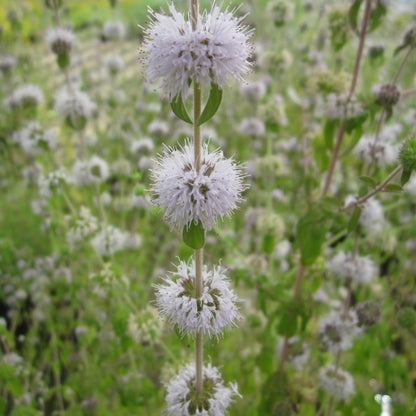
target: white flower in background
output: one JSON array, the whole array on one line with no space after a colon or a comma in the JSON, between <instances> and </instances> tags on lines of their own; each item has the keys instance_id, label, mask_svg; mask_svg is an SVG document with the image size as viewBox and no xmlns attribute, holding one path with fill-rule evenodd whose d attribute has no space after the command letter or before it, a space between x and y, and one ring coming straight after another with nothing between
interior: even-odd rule
<instances>
[{"instance_id":1,"label":"white flower in background","mask_svg":"<svg viewBox=\"0 0 416 416\"><path fill-rule=\"evenodd\" d=\"M53 129L43 129L38 122L30 121L24 128L12 134L12 140L20 145L24 153L31 156L36 156L41 154L45 151L55 150L58 142L58 137L56 133Z\"/></svg>"},{"instance_id":2,"label":"white flower in background","mask_svg":"<svg viewBox=\"0 0 416 416\"><path fill-rule=\"evenodd\" d=\"M68 54L72 50L75 40L75 36L72 30L62 27L52 28L47 30L45 38L46 43L50 46L52 51L57 55L64 54Z\"/></svg>"},{"instance_id":3,"label":"white flower in background","mask_svg":"<svg viewBox=\"0 0 416 416\"><path fill-rule=\"evenodd\" d=\"M152 168L153 166L153 159L150 158L146 156L142 156L139 161L137 165L139 170L142 171L148 170Z\"/></svg>"},{"instance_id":4,"label":"white flower in background","mask_svg":"<svg viewBox=\"0 0 416 416\"><path fill-rule=\"evenodd\" d=\"M19 355L17 353L11 352L10 353L4 354L3 357L3 362L7 365L12 366L16 366L22 363L23 363L23 358Z\"/></svg>"},{"instance_id":5,"label":"white flower in background","mask_svg":"<svg viewBox=\"0 0 416 416\"><path fill-rule=\"evenodd\" d=\"M159 137L168 135L170 130L168 124L162 120L153 120L148 126L148 133Z\"/></svg>"},{"instance_id":6,"label":"white flower in background","mask_svg":"<svg viewBox=\"0 0 416 416\"><path fill-rule=\"evenodd\" d=\"M142 243L141 237L137 233L126 231L125 233L124 231L123 249L130 250L136 250L141 247Z\"/></svg>"},{"instance_id":7,"label":"white flower in background","mask_svg":"<svg viewBox=\"0 0 416 416\"><path fill-rule=\"evenodd\" d=\"M346 400L353 395L355 391L354 380L350 373L343 370L332 365L327 365L319 370L318 381L320 386L326 393L335 398L341 400Z\"/></svg>"},{"instance_id":8,"label":"white flower in background","mask_svg":"<svg viewBox=\"0 0 416 416\"><path fill-rule=\"evenodd\" d=\"M101 183L108 179L109 175L109 168L107 162L98 156L94 155L88 160L77 160L74 164L72 168L72 179L75 184L79 186L88 185L92 183Z\"/></svg>"},{"instance_id":9,"label":"white flower in background","mask_svg":"<svg viewBox=\"0 0 416 416\"><path fill-rule=\"evenodd\" d=\"M250 82L241 84L240 89L240 95L244 98L248 100L254 100L252 101L260 100L263 98L266 92L266 84L262 81L254 81Z\"/></svg>"},{"instance_id":10,"label":"white flower in background","mask_svg":"<svg viewBox=\"0 0 416 416\"><path fill-rule=\"evenodd\" d=\"M163 322L160 317L157 310L148 304L145 308L134 314L133 313L129 314L127 331L128 335L138 344L147 345L151 345L158 342L158 341L162 335L163 326Z\"/></svg>"},{"instance_id":11,"label":"white flower in background","mask_svg":"<svg viewBox=\"0 0 416 416\"><path fill-rule=\"evenodd\" d=\"M42 90L37 86L30 84L26 84L19 87L13 91L12 95L5 99L5 104L11 107L36 107L42 104L44 100L44 96Z\"/></svg>"},{"instance_id":12,"label":"white flower in background","mask_svg":"<svg viewBox=\"0 0 416 416\"><path fill-rule=\"evenodd\" d=\"M122 56L117 54L118 55L114 54L115 55L111 55L106 59L105 64L110 73L115 75L116 74L122 70L123 70L125 65L124 60Z\"/></svg>"},{"instance_id":13,"label":"white flower in background","mask_svg":"<svg viewBox=\"0 0 416 416\"><path fill-rule=\"evenodd\" d=\"M144 48L148 79L153 83L161 78L163 94L172 101L180 94L186 99L189 87L189 81L194 81L208 87L213 83L222 88L228 81L230 77L240 80L248 71L251 65L248 61L252 48L248 41L253 32L241 23L244 17L235 17L228 9L221 11L220 7L214 5L210 12L206 12L198 17L197 29L193 31L190 19L186 20L184 15L176 10L173 4L169 7L172 16L163 15L150 10L151 24L145 32Z\"/></svg>"},{"instance_id":14,"label":"white flower in background","mask_svg":"<svg viewBox=\"0 0 416 416\"><path fill-rule=\"evenodd\" d=\"M108 21L104 23L103 28L103 34L106 39L111 40L121 39L125 37L126 31L125 25L122 22L118 21Z\"/></svg>"},{"instance_id":15,"label":"white flower in background","mask_svg":"<svg viewBox=\"0 0 416 416\"><path fill-rule=\"evenodd\" d=\"M371 280L378 275L377 265L374 262L369 256L364 256L354 255L351 253L345 253L344 251L340 251L327 262L327 267L337 278L345 280L350 279L358 283L364 285L370 283Z\"/></svg>"},{"instance_id":16,"label":"white flower in background","mask_svg":"<svg viewBox=\"0 0 416 416\"><path fill-rule=\"evenodd\" d=\"M360 330L358 326L358 318L355 311L350 310L347 312L338 312L334 311L325 316L320 320L319 327L319 333L321 341L326 350L336 353L347 350L351 347L354 340L360 334Z\"/></svg>"},{"instance_id":17,"label":"white flower in background","mask_svg":"<svg viewBox=\"0 0 416 416\"><path fill-rule=\"evenodd\" d=\"M241 134L248 136L255 137L261 137L265 135L266 131L265 126L263 121L259 119L254 117L249 117L251 118L244 118L241 122L239 126L239 130Z\"/></svg>"},{"instance_id":18,"label":"white flower in background","mask_svg":"<svg viewBox=\"0 0 416 416\"><path fill-rule=\"evenodd\" d=\"M236 383L230 383L228 388L225 386L218 369L209 364L203 367L203 392L202 396L198 398L195 386L196 380L196 372L194 363L190 363L185 367L168 383L166 400L167 406L167 416L189 416L193 415L200 416L224 416L227 409L235 396L241 397L238 391L238 387Z\"/></svg>"},{"instance_id":19,"label":"white flower in background","mask_svg":"<svg viewBox=\"0 0 416 416\"><path fill-rule=\"evenodd\" d=\"M150 138L144 138L137 140L133 141L130 145L130 153L135 156L140 155L143 153L152 153L154 150L155 146L153 140Z\"/></svg>"},{"instance_id":20,"label":"white flower in background","mask_svg":"<svg viewBox=\"0 0 416 416\"><path fill-rule=\"evenodd\" d=\"M205 264L202 271L203 291L200 298L195 298L195 265L193 261L188 263L180 262L175 272L171 272L169 277L163 279L164 284L156 285L156 304L161 313L177 326L183 335L188 334L194 335L199 331L210 336L220 336L225 328L229 326L235 326L237 321L240 317L236 304L238 300L231 287L222 267L215 267L210 271Z\"/></svg>"},{"instance_id":21,"label":"white flower in background","mask_svg":"<svg viewBox=\"0 0 416 416\"><path fill-rule=\"evenodd\" d=\"M362 212L359 220L359 224L363 226L366 231L372 234L376 234L381 232L385 223L383 208L380 202L376 198L371 198L361 205ZM349 205L356 202L356 198L353 196L348 196L345 201L345 206Z\"/></svg>"},{"instance_id":22,"label":"white flower in background","mask_svg":"<svg viewBox=\"0 0 416 416\"><path fill-rule=\"evenodd\" d=\"M221 150L209 152L207 143L203 143L201 151L201 166L198 173L194 163L194 145L188 142L181 148L177 150L167 147L156 162L156 167L151 171L153 199L155 204L165 210L164 218L172 228L181 229L194 223L200 222L205 230L210 230L217 222L219 217L229 216L237 208L237 204L242 200L241 194L245 187L243 183L244 175L241 166L236 164L233 160L225 158Z\"/></svg>"},{"instance_id":23,"label":"white flower in background","mask_svg":"<svg viewBox=\"0 0 416 416\"><path fill-rule=\"evenodd\" d=\"M57 113L61 116L66 118L69 117L73 124L76 124L80 118L90 119L93 115L96 109L96 106L85 92L76 89L69 91L65 88L57 97L55 101L55 109Z\"/></svg>"},{"instance_id":24,"label":"white flower in background","mask_svg":"<svg viewBox=\"0 0 416 416\"><path fill-rule=\"evenodd\" d=\"M362 104L358 102L354 96L347 104L347 95L345 95L332 93L327 96L327 118L331 120L344 119L342 118L349 119L358 118L364 114L364 110Z\"/></svg>"},{"instance_id":25,"label":"white flower in background","mask_svg":"<svg viewBox=\"0 0 416 416\"><path fill-rule=\"evenodd\" d=\"M74 246L75 244L85 240L89 236L97 232L98 228L98 219L92 215L90 209L81 205L79 217L75 221L75 225L68 230L66 236L66 241L70 246Z\"/></svg>"},{"instance_id":26,"label":"white flower in background","mask_svg":"<svg viewBox=\"0 0 416 416\"><path fill-rule=\"evenodd\" d=\"M102 256L110 256L124 248L125 234L119 229L111 225L107 225L92 238L91 243L96 252Z\"/></svg>"},{"instance_id":27,"label":"white flower in background","mask_svg":"<svg viewBox=\"0 0 416 416\"><path fill-rule=\"evenodd\" d=\"M0 71L4 73L6 73L10 72L13 67L15 66L15 58L12 56L0 56Z\"/></svg>"},{"instance_id":28,"label":"white flower in background","mask_svg":"<svg viewBox=\"0 0 416 416\"><path fill-rule=\"evenodd\" d=\"M375 138L374 134L363 135L357 144L354 148L353 153L366 162L370 163L374 157L375 162L380 166L389 165L398 161L399 152L399 148L398 144L394 142L402 130L402 126L396 124L392 124L385 127L380 133L374 149L373 146Z\"/></svg>"}]
</instances>

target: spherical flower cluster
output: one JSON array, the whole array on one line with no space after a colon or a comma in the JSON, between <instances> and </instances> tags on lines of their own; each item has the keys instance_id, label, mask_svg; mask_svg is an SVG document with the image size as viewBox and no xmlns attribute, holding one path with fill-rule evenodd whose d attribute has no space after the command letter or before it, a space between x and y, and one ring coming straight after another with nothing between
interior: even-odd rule
<instances>
[{"instance_id":1,"label":"spherical flower cluster","mask_svg":"<svg viewBox=\"0 0 416 416\"><path fill-rule=\"evenodd\" d=\"M310 356L310 349L307 343L302 341L299 336L295 336L288 339L288 348L287 359L290 364L298 371L302 369L308 361ZM280 361L282 354L284 347L285 341L283 337L279 337L277 348L277 356Z\"/></svg>"},{"instance_id":2,"label":"spherical flower cluster","mask_svg":"<svg viewBox=\"0 0 416 416\"><path fill-rule=\"evenodd\" d=\"M167 406L167 416L224 416L225 412L235 396L239 396L237 384L230 383L228 388L225 386L221 376L217 368L213 367L209 364L203 367L203 390L201 395L198 395L195 387L196 381L196 375L195 364L191 363L181 370L178 375L168 383L166 400Z\"/></svg>"},{"instance_id":3,"label":"spherical flower cluster","mask_svg":"<svg viewBox=\"0 0 416 416\"><path fill-rule=\"evenodd\" d=\"M207 143L203 144L201 149L200 166L198 173L194 161L194 144L186 143L183 148L176 150L166 147L161 157L156 161L157 165L151 172L153 184L151 188L155 205L165 209L164 219L168 222L171 227L181 229L185 226L200 222L205 230L209 230L216 224L219 217L229 216L237 208L237 204L242 200L241 193L245 188L243 182L244 176L241 166L237 165L233 160L225 158L220 150L209 152Z\"/></svg>"},{"instance_id":4,"label":"spherical flower cluster","mask_svg":"<svg viewBox=\"0 0 416 416\"><path fill-rule=\"evenodd\" d=\"M151 345L157 342L157 341L162 335L163 326L158 313L154 307L148 305L137 314L129 314L127 332L134 342L140 345Z\"/></svg>"},{"instance_id":5,"label":"spherical flower cluster","mask_svg":"<svg viewBox=\"0 0 416 416\"><path fill-rule=\"evenodd\" d=\"M15 58L12 56L0 56L0 71L4 73L9 73L15 65Z\"/></svg>"},{"instance_id":6,"label":"spherical flower cluster","mask_svg":"<svg viewBox=\"0 0 416 416\"><path fill-rule=\"evenodd\" d=\"M377 267L373 260L368 256L353 255L352 253L345 253L344 251L340 251L327 262L327 268L338 278L343 280L350 279L359 284L368 284L378 273Z\"/></svg>"},{"instance_id":7,"label":"spherical flower cluster","mask_svg":"<svg viewBox=\"0 0 416 416\"><path fill-rule=\"evenodd\" d=\"M203 290L201 298L196 298L195 291L195 265L193 261L188 263L180 262L176 271L171 273L171 277L163 279L164 284L156 285L156 304L161 313L169 319L173 324L177 325L182 334L195 334L199 331L210 336L214 335L218 337L227 326L233 326L240 317L236 304L237 298L230 286L230 284L221 267L215 267L210 271L205 265L202 270Z\"/></svg>"},{"instance_id":8,"label":"spherical flower cluster","mask_svg":"<svg viewBox=\"0 0 416 416\"><path fill-rule=\"evenodd\" d=\"M243 18L237 18L230 10L221 11L220 7L214 5L210 11L198 16L196 30L192 29L191 21L185 19L184 15L176 10L173 4L168 8L173 16L168 16L151 11L151 21L150 26L145 32L146 39L144 43L145 59L149 81L154 82L162 78L162 93L172 101L181 93L185 100L188 94L190 80L200 83L208 87L213 83L221 88L227 83L230 76L241 81L243 75L248 72L250 65L248 61L252 48L249 43L249 39L252 32L241 22Z\"/></svg>"},{"instance_id":9,"label":"spherical flower cluster","mask_svg":"<svg viewBox=\"0 0 416 416\"><path fill-rule=\"evenodd\" d=\"M91 118L96 108L95 102L94 104L86 93L79 90L73 90L69 91L65 88L57 97L55 103L55 109L60 116L67 118L74 124L78 124L81 118L87 119Z\"/></svg>"},{"instance_id":10,"label":"spherical flower cluster","mask_svg":"<svg viewBox=\"0 0 416 416\"><path fill-rule=\"evenodd\" d=\"M368 163L369 163L374 159L377 165L381 166L385 165L389 165L397 161L399 151L398 146L388 139L384 140L380 135L378 143L374 146L374 135L367 134L362 136L357 144L354 148L353 153L361 159Z\"/></svg>"},{"instance_id":11,"label":"spherical flower cluster","mask_svg":"<svg viewBox=\"0 0 416 416\"><path fill-rule=\"evenodd\" d=\"M106 59L105 63L107 68L112 75L114 75L121 71L124 67L125 63L123 57L120 55L111 55Z\"/></svg>"},{"instance_id":12,"label":"spherical flower cluster","mask_svg":"<svg viewBox=\"0 0 416 416\"><path fill-rule=\"evenodd\" d=\"M155 146L153 140L150 138L141 138L143 139L136 140L131 143L130 148L130 153L135 156L141 155L143 153L150 153L154 151Z\"/></svg>"},{"instance_id":13,"label":"spherical flower cluster","mask_svg":"<svg viewBox=\"0 0 416 416\"><path fill-rule=\"evenodd\" d=\"M256 137L260 137L264 136L266 132L265 125L263 121L259 119L254 117L249 117L251 118L244 118L241 122L239 126L239 131L243 134L247 136Z\"/></svg>"},{"instance_id":14,"label":"spherical flower cluster","mask_svg":"<svg viewBox=\"0 0 416 416\"><path fill-rule=\"evenodd\" d=\"M346 400L355 393L355 389L354 380L350 373L343 370L332 365L328 365L319 369L318 381L321 388L332 397L341 400Z\"/></svg>"},{"instance_id":15,"label":"spherical flower cluster","mask_svg":"<svg viewBox=\"0 0 416 416\"><path fill-rule=\"evenodd\" d=\"M357 314L351 310L345 313L341 312L341 313L335 311L331 312L323 318L321 320L319 324L319 332L320 338L326 350L336 353L347 350L351 347L354 340L360 333L358 326L358 321Z\"/></svg>"},{"instance_id":16,"label":"spherical flower cluster","mask_svg":"<svg viewBox=\"0 0 416 416\"><path fill-rule=\"evenodd\" d=\"M101 183L108 179L109 175L109 168L107 162L101 158L94 154L89 160L77 160L74 164L72 170L72 178L74 183L79 186L86 185L93 183Z\"/></svg>"},{"instance_id":17,"label":"spherical flower cluster","mask_svg":"<svg viewBox=\"0 0 416 416\"><path fill-rule=\"evenodd\" d=\"M240 93L242 97L248 100L252 100L254 101L261 100L264 96L266 92L266 86L265 82L261 81L252 81L254 82L245 83L240 86Z\"/></svg>"},{"instance_id":18,"label":"spherical flower cluster","mask_svg":"<svg viewBox=\"0 0 416 416\"><path fill-rule=\"evenodd\" d=\"M327 115L328 119L332 120L343 119L345 116L345 119L351 119L358 118L364 114L364 110L362 104L355 99L354 98L347 101L347 95L337 94L329 94L327 98Z\"/></svg>"},{"instance_id":19,"label":"spherical flower cluster","mask_svg":"<svg viewBox=\"0 0 416 416\"><path fill-rule=\"evenodd\" d=\"M376 102L387 109L391 109L395 105L398 103L401 94L399 88L394 84L385 84L375 89L373 92L375 96Z\"/></svg>"},{"instance_id":20,"label":"spherical flower cluster","mask_svg":"<svg viewBox=\"0 0 416 416\"><path fill-rule=\"evenodd\" d=\"M13 133L12 138L14 142L20 145L24 153L31 156L36 156L41 154L45 151L56 149L58 141L57 133L51 129L43 129L38 122L31 121L22 129Z\"/></svg>"},{"instance_id":21,"label":"spherical flower cluster","mask_svg":"<svg viewBox=\"0 0 416 416\"><path fill-rule=\"evenodd\" d=\"M19 87L13 91L12 95L5 99L5 104L11 107L21 107L25 108L29 107L37 107L42 104L44 100L44 96L42 90L37 86L30 84L26 84Z\"/></svg>"},{"instance_id":22,"label":"spherical flower cluster","mask_svg":"<svg viewBox=\"0 0 416 416\"><path fill-rule=\"evenodd\" d=\"M108 21L104 23L103 28L103 34L106 40L113 40L120 39L124 38L126 31L125 25L122 22L118 21Z\"/></svg>"},{"instance_id":23,"label":"spherical flower cluster","mask_svg":"<svg viewBox=\"0 0 416 416\"><path fill-rule=\"evenodd\" d=\"M50 45L51 49L55 54L59 55L66 54L70 53L73 47L75 40L75 36L71 30L63 27L58 27L50 29L46 32L45 39L47 44Z\"/></svg>"},{"instance_id":24,"label":"spherical flower cluster","mask_svg":"<svg viewBox=\"0 0 416 416\"><path fill-rule=\"evenodd\" d=\"M92 215L90 210L85 207L81 207L80 212L79 218L76 219L74 225L70 228L68 230L66 234L66 240L68 244L72 247L76 244L81 242L91 235L95 233L99 229L98 223L98 219Z\"/></svg>"}]
</instances>

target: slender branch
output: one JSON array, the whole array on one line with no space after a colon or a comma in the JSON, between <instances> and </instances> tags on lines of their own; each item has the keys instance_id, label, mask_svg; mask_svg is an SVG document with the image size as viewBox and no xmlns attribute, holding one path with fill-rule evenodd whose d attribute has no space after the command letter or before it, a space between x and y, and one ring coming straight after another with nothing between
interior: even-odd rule
<instances>
[{"instance_id":1,"label":"slender branch","mask_svg":"<svg viewBox=\"0 0 416 416\"><path fill-rule=\"evenodd\" d=\"M413 47L409 48L409 49L404 57L394 78L392 84L396 84L406 63L408 59L414 48Z\"/></svg>"},{"instance_id":2,"label":"slender branch","mask_svg":"<svg viewBox=\"0 0 416 416\"><path fill-rule=\"evenodd\" d=\"M280 382L282 378L285 362L286 362L289 350L288 345L289 347L289 336L285 335L283 348L281 353L278 371L278 382ZM300 294L301 287L305 271L306 271L306 265L301 265L299 269L298 275L297 279L294 293L292 298L292 302L296 302Z\"/></svg>"},{"instance_id":3,"label":"slender branch","mask_svg":"<svg viewBox=\"0 0 416 416\"><path fill-rule=\"evenodd\" d=\"M355 90L358 78L363 51L364 47L364 43L368 25L371 8L371 0L366 0L366 5L361 29L360 36L359 44L356 57L353 76L350 87L345 106L347 106ZM341 125L337 138L336 144L332 155L329 168L326 177L325 182L322 193L322 197L326 196L328 192L332 179L334 169L339 153L343 140L346 128L345 123L345 117Z\"/></svg>"},{"instance_id":4,"label":"slender branch","mask_svg":"<svg viewBox=\"0 0 416 416\"><path fill-rule=\"evenodd\" d=\"M379 192L382 191L385 186L402 170L402 166L398 166L381 184L377 186L371 191L366 195L358 200L344 207L340 210L341 212L346 211L362 204Z\"/></svg>"},{"instance_id":5,"label":"slender branch","mask_svg":"<svg viewBox=\"0 0 416 416\"><path fill-rule=\"evenodd\" d=\"M416 88L408 90L407 90L401 93L401 97L404 97L409 96L415 94L416 94Z\"/></svg>"}]
</instances>

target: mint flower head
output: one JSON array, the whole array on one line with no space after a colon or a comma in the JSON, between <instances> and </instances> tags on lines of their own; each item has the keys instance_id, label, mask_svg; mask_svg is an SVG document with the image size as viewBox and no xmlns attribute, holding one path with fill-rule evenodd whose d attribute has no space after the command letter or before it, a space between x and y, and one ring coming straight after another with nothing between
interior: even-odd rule
<instances>
[{"instance_id":1,"label":"mint flower head","mask_svg":"<svg viewBox=\"0 0 416 416\"><path fill-rule=\"evenodd\" d=\"M240 81L250 68L249 58L253 49L249 41L253 31L241 23L243 18L235 17L234 12L227 9L223 11L215 4L210 11L198 16L197 28L193 30L190 18L186 19L184 15L176 10L172 3L169 7L171 17L149 10L151 22L149 28L145 30L144 50L148 81L153 83L161 78L161 88L165 97L172 101L180 94L186 99L188 92L190 81L194 81L208 87L213 83L221 89L228 81L231 76Z\"/></svg>"},{"instance_id":2,"label":"mint flower head","mask_svg":"<svg viewBox=\"0 0 416 416\"><path fill-rule=\"evenodd\" d=\"M194 364L190 363L180 371L178 375L171 380L167 386L167 395L166 399L167 407L167 416L224 416L230 404L233 400L235 396L241 397L238 391L238 387L236 383L230 383L229 387L225 386L219 370L209 364L203 367L203 393L198 395L195 387L196 373Z\"/></svg>"},{"instance_id":3,"label":"mint flower head","mask_svg":"<svg viewBox=\"0 0 416 416\"><path fill-rule=\"evenodd\" d=\"M188 263L181 261L174 272L168 277L163 279L163 284L155 285L156 291L156 305L162 315L179 328L181 333L194 335L199 331L210 336L220 336L226 327L235 326L240 315L236 304L238 300L230 285L222 267L215 267L210 270L205 265L202 272L203 290L201 297L196 298L195 279L195 265L193 261Z\"/></svg>"},{"instance_id":4,"label":"mint flower head","mask_svg":"<svg viewBox=\"0 0 416 416\"><path fill-rule=\"evenodd\" d=\"M192 224L200 222L204 230L207 231L217 224L218 217L230 216L242 199L241 194L246 188L243 181L245 176L241 166L235 163L233 159L226 159L220 150L209 152L207 143L202 144L201 155L201 168L197 171L194 160L194 145L188 142L183 147L176 150L166 146L163 153L156 162L156 167L151 171L153 199L155 205L165 209L164 220L170 225L171 229L176 228L182 230L184 226L188 227Z\"/></svg>"}]
</instances>

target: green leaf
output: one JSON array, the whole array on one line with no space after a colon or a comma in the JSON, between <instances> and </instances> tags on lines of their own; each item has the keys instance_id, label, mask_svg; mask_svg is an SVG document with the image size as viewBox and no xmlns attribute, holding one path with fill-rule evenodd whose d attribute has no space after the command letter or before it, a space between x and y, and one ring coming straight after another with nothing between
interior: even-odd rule
<instances>
[{"instance_id":1,"label":"green leaf","mask_svg":"<svg viewBox=\"0 0 416 416\"><path fill-rule=\"evenodd\" d=\"M377 182L372 178L368 176L361 176L360 175L359 180L365 183L374 188L377 184Z\"/></svg>"},{"instance_id":2,"label":"green leaf","mask_svg":"<svg viewBox=\"0 0 416 416\"><path fill-rule=\"evenodd\" d=\"M58 66L62 69L66 68L70 63L70 55L67 53L57 54L57 60Z\"/></svg>"},{"instance_id":3,"label":"green leaf","mask_svg":"<svg viewBox=\"0 0 416 416\"><path fill-rule=\"evenodd\" d=\"M353 231L356 227L360 218L362 212L361 208L357 207L355 207L353 211L350 219L348 225L348 230L349 232Z\"/></svg>"},{"instance_id":4,"label":"green leaf","mask_svg":"<svg viewBox=\"0 0 416 416\"><path fill-rule=\"evenodd\" d=\"M277 329L279 335L285 335L289 337L291 337L296 334L298 323L296 312L295 314L291 309L284 311L278 324Z\"/></svg>"},{"instance_id":5,"label":"green leaf","mask_svg":"<svg viewBox=\"0 0 416 416\"><path fill-rule=\"evenodd\" d=\"M353 31L357 33L358 35L358 28L357 30L358 24L358 14L363 0L357 0L355 1L354 1L349 10L348 14L349 22Z\"/></svg>"},{"instance_id":6,"label":"green leaf","mask_svg":"<svg viewBox=\"0 0 416 416\"><path fill-rule=\"evenodd\" d=\"M382 19L386 14L387 10L381 0L377 0L376 7L372 10L370 15L369 32L372 31L378 27L381 23Z\"/></svg>"},{"instance_id":7,"label":"green leaf","mask_svg":"<svg viewBox=\"0 0 416 416\"><path fill-rule=\"evenodd\" d=\"M170 104L172 110L175 115L182 120L190 124L192 124L192 120L190 118L188 114L185 106L183 102L181 94L179 94L179 95L175 97L173 101Z\"/></svg>"},{"instance_id":8,"label":"green leaf","mask_svg":"<svg viewBox=\"0 0 416 416\"><path fill-rule=\"evenodd\" d=\"M340 156L340 158L345 156L346 155L354 148L361 138L363 133L363 131L362 126L357 126L354 130L351 135L351 139L345 148Z\"/></svg>"},{"instance_id":9,"label":"green leaf","mask_svg":"<svg viewBox=\"0 0 416 416\"><path fill-rule=\"evenodd\" d=\"M196 125L199 126L209 120L217 111L220 105L222 97L223 90L219 88L216 84L212 84L209 97L204 109L202 113L198 119Z\"/></svg>"},{"instance_id":10,"label":"green leaf","mask_svg":"<svg viewBox=\"0 0 416 416\"><path fill-rule=\"evenodd\" d=\"M401 177L401 185L404 186L410 179L412 171L411 170L407 170L403 169Z\"/></svg>"},{"instance_id":11,"label":"green leaf","mask_svg":"<svg viewBox=\"0 0 416 416\"><path fill-rule=\"evenodd\" d=\"M328 218L328 216L317 203L309 209L309 211L299 221L297 227L297 234L296 241L301 253L301 263L306 266L312 265L321 253L322 246L325 240L327 229L327 225L324 220Z\"/></svg>"},{"instance_id":12,"label":"green leaf","mask_svg":"<svg viewBox=\"0 0 416 416\"><path fill-rule=\"evenodd\" d=\"M394 50L393 55L394 56L395 56L400 52L405 49L408 45L406 44L402 44L404 45L401 45Z\"/></svg>"},{"instance_id":13,"label":"green leaf","mask_svg":"<svg viewBox=\"0 0 416 416\"><path fill-rule=\"evenodd\" d=\"M184 243L193 249L199 249L203 247L205 242L205 232L203 228L201 223L199 221L195 224L193 221L189 226L185 226L183 230L183 239Z\"/></svg>"},{"instance_id":14,"label":"green leaf","mask_svg":"<svg viewBox=\"0 0 416 416\"><path fill-rule=\"evenodd\" d=\"M86 125L87 121L87 119L85 116L81 116L74 118L70 117L72 116L67 116L66 118L66 122L68 126L74 129L79 131L84 129Z\"/></svg>"},{"instance_id":15,"label":"green leaf","mask_svg":"<svg viewBox=\"0 0 416 416\"><path fill-rule=\"evenodd\" d=\"M332 120L329 120L325 123L324 130L325 147L332 150L333 146L333 141L335 133L335 129L337 125L337 122Z\"/></svg>"},{"instance_id":16,"label":"green leaf","mask_svg":"<svg viewBox=\"0 0 416 416\"><path fill-rule=\"evenodd\" d=\"M400 185L396 184L387 184L383 189L382 191L385 192L403 192L403 188Z\"/></svg>"},{"instance_id":17,"label":"green leaf","mask_svg":"<svg viewBox=\"0 0 416 416\"><path fill-rule=\"evenodd\" d=\"M264 252L269 254L272 253L274 248L275 242L274 236L270 234L268 234L264 236L262 243L262 249Z\"/></svg>"}]
</instances>

